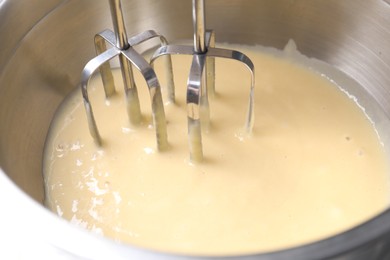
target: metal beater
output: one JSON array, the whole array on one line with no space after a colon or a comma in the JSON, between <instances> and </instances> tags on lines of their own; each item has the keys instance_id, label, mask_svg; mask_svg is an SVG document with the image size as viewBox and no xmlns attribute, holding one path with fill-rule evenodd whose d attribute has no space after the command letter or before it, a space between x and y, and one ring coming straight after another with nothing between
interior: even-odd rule
<instances>
[{"instance_id":1,"label":"metal beater","mask_svg":"<svg viewBox=\"0 0 390 260\"><path fill-rule=\"evenodd\" d=\"M203 155L201 126L206 129L210 123L209 96L214 96L215 90L215 57L232 59L244 63L251 73L251 81L248 112L246 122L247 133L252 131L254 120L254 87L255 83L253 62L246 55L238 51L219 48L215 48L215 35L213 31L205 29L205 5L204 0L192 0L194 35L194 46L170 45L164 37L151 30L136 35L127 40L120 0L109 0L115 34L108 29L95 36L95 44L97 56L88 62L82 72L81 86L90 132L95 141L102 146L102 139L99 133L88 96L87 90L89 81L94 72L99 69L103 81L104 89L107 99L115 92L114 81L108 61L118 56L123 78L127 102L127 109L131 124L139 124L141 116L137 90L134 80L132 70L132 64L139 70L145 79L149 89L152 106L153 122L156 130L157 144L159 151L168 148L167 133L165 115L160 85L152 67L155 60L162 56L168 55L170 59L166 59L167 75L167 86L168 98L169 102L175 102L175 92L171 59L170 55L177 54L192 55L193 59L187 84L187 109L190 156L191 161L198 162L203 161ZM149 63L138 53L132 47L155 37L160 37L161 47L156 50ZM109 49L106 48L106 42L113 46Z\"/></svg>"},{"instance_id":2,"label":"metal beater","mask_svg":"<svg viewBox=\"0 0 390 260\"><path fill-rule=\"evenodd\" d=\"M140 106L137 89L133 76L132 65L140 71L146 82L150 93L153 121L156 132L157 146L160 151L168 148L167 133L165 115L160 85L156 75L153 69L150 65L140 54L135 51L133 47L155 37L159 38L162 46L166 46L169 42L161 35L152 30L146 31L136 35L128 39L124 23L122 9L120 0L109 0L114 32L107 30L95 35L95 45L97 56L88 62L82 71L81 84L82 93L89 126L89 130L92 136L98 145L102 145L103 142L98 130L91 104L88 97L88 87L89 81L94 72L99 69L103 82L105 94L107 99L115 93L114 81L109 62L110 60L118 56L124 84L127 106L127 110L130 122L134 125L139 124L141 120L141 115ZM167 85L168 89L174 89L173 82L173 76L171 58L166 59L167 75ZM110 44L111 48L107 49L106 43Z\"/></svg>"},{"instance_id":3,"label":"metal beater","mask_svg":"<svg viewBox=\"0 0 390 260\"><path fill-rule=\"evenodd\" d=\"M238 51L218 48L215 48L215 33L211 30L206 31L205 20L205 4L204 0L192 0L193 17L194 39L194 46L172 45L165 45L156 50L151 60L151 65L158 58L165 55L181 54L188 55L192 55L193 59L187 84L187 106L188 128L190 155L191 161L195 162L199 162L203 160L201 125L207 129L210 120L209 109L209 96L213 96L215 92L215 57L226 58L236 60L244 63L251 73L251 81L249 101L249 105L245 127L247 132L251 133L254 122L254 87L255 83L254 70L254 66L251 60L244 54Z\"/></svg>"}]
</instances>

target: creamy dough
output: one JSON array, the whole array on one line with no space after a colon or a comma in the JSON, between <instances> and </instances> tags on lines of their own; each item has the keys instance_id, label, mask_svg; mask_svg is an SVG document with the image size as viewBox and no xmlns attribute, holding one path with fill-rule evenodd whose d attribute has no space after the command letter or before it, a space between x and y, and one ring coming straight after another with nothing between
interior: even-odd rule
<instances>
[{"instance_id":1,"label":"creamy dough","mask_svg":"<svg viewBox=\"0 0 390 260\"><path fill-rule=\"evenodd\" d=\"M171 149L162 153L157 152L154 130L151 124L149 95L141 78L136 73L144 120L141 126L133 127L128 124L119 70L115 72L118 94L105 102L100 77L92 79L90 94L98 126L104 141L102 149L97 147L89 133L81 95L78 90L68 97L55 116L47 141L44 158L44 173L46 188L46 205L62 217L74 223L116 240L156 250L200 255L204 254L219 255L249 253L273 250L294 246L324 238L353 227L384 210L389 203L388 166L383 147L372 124L355 102L323 76L288 59L277 58L272 55L249 48L243 50L253 61L256 67L255 113L256 119L252 136L242 135L247 106L250 76L241 63L217 59L217 95L210 100L211 114L211 125L208 132L203 134L205 162L194 165L189 162L185 100L185 91L190 62L190 57L174 56L174 63L177 103L165 105ZM162 62L157 62L156 71L162 76Z\"/></svg>"}]
</instances>

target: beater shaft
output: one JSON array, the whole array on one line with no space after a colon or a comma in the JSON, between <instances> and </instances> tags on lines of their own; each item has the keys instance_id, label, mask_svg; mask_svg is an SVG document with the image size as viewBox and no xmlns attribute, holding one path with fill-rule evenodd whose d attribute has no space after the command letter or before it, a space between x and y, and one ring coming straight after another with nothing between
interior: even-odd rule
<instances>
[{"instance_id":1,"label":"beater shaft","mask_svg":"<svg viewBox=\"0 0 390 260\"><path fill-rule=\"evenodd\" d=\"M119 58L122 75L127 102L127 110L130 122L135 125L140 123L142 118L141 115L140 105L138 96L138 92L135 83L132 68L130 61L121 55L119 55ZM126 30L124 22L121 4L121 0L109 0L110 6L111 14L114 30L116 37L116 47L121 50L127 50L130 46L128 42Z\"/></svg>"},{"instance_id":2,"label":"beater shaft","mask_svg":"<svg viewBox=\"0 0 390 260\"><path fill-rule=\"evenodd\" d=\"M193 16L194 38L194 49L196 53L201 54L207 52L206 39L205 17L205 4L203 0L194 0L192 1L193 9L192 7L193 12Z\"/></svg>"},{"instance_id":3,"label":"beater shaft","mask_svg":"<svg viewBox=\"0 0 390 260\"><path fill-rule=\"evenodd\" d=\"M116 38L116 47L121 50L124 50L130 47L128 41L126 29L124 23L123 14L120 0L111 0L109 1L110 5L111 14L114 30L114 31Z\"/></svg>"}]
</instances>

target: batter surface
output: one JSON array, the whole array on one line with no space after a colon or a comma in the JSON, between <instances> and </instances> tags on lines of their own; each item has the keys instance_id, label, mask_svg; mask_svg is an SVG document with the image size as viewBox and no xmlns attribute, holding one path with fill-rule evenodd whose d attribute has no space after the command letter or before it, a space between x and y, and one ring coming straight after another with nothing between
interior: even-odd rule
<instances>
[{"instance_id":1,"label":"batter surface","mask_svg":"<svg viewBox=\"0 0 390 260\"><path fill-rule=\"evenodd\" d=\"M99 130L104 141L102 149L97 147L89 133L80 90L73 92L61 106L53 121L46 145L44 159L44 173L46 189L46 205L62 217L76 224L119 241L157 250L200 255L204 254L219 255L261 252L294 246L327 237L357 225L385 209L389 203L388 166L383 147L372 124L355 102L323 76L288 59L277 58L269 54L247 48L241 50L251 58L256 67L255 111L256 119L252 136L242 134L246 113L249 90L249 74L240 63L217 60L216 96L210 100L212 122L208 132L203 134L204 163L194 165L189 162L185 97L185 88L191 59L177 55L173 60L178 104L165 104L170 149L162 154L156 151L155 133L151 123L149 95L141 78L136 73L144 120L142 126L134 127L129 125L124 102L120 71L115 71L118 94L109 100L105 100L100 77L93 78L90 89L90 96ZM162 63L157 62L156 71L162 76Z\"/></svg>"}]
</instances>

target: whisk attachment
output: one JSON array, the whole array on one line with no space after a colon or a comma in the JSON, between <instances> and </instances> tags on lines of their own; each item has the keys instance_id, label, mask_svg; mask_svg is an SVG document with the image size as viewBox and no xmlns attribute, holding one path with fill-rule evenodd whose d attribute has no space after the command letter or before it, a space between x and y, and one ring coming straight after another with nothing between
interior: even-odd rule
<instances>
[{"instance_id":1,"label":"whisk attachment","mask_svg":"<svg viewBox=\"0 0 390 260\"><path fill-rule=\"evenodd\" d=\"M202 128L207 128L209 121L209 96L214 96L215 86L215 64L214 58L224 58L236 60L242 63L247 67L251 74L251 81L248 111L245 125L247 132L251 132L254 124L254 90L255 80L254 65L248 56L238 51L226 49L215 48L215 33L211 30L206 31L205 20L205 4L204 0L192 0L194 35L194 46L176 45L168 45L158 48L151 59L151 64L160 57L166 55L192 55L193 57L187 84L187 96L186 100L187 106L188 128L190 155L191 162L199 162L203 160L202 136Z\"/></svg>"},{"instance_id":2,"label":"whisk attachment","mask_svg":"<svg viewBox=\"0 0 390 260\"><path fill-rule=\"evenodd\" d=\"M110 30L105 30L95 36L95 45L97 56L89 61L85 66L82 72L81 81L81 87L88 123L90 133L98 145L102 145L102 139L99 132L88 95L88 85L91 78L94 73L99 69L102 78L105 94L107 98L111 97L115 92L115 85L109 61L115 57L119 57L121 71L125 89L127 109L130 122L135 125L141 121L141 114L137 88L134 79L132 68L134 66L141 74L145 80L149 90L152 107L152 116L154 125L156 132L157 146L159 150L163 150L168 147L167 134L165 115L160 85L155 72L152 67L133 47L153 38L159 38L162 46L168 46L167 40L161 35L152 30L146 31L129 38L127 36L122 13L120 0L109 0L114 29L114 33ZM168 92L174 93L172 63L170 57L166 59L167 75L167 84ZM107 43L111 46L107 50Z\"/></svg>"}]
</instances>

